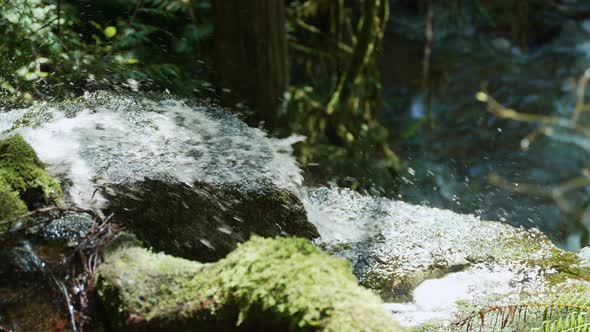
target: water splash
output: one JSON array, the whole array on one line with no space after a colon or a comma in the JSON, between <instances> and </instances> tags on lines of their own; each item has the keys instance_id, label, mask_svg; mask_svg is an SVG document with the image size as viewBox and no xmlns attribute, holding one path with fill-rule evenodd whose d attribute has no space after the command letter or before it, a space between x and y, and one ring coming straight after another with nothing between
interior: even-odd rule
<instances>
[{"instance_id":1,"label":"water splash","mask_svg":"<svg viewBox=\"0 0 590 332\"><path fill-rule=\"evenodd\" d=\"M235 117L220 108L173 99L149 99L141 95L119 95L103 92L98 92L72 101L54 104L40 104L25 110L17 110L2 114L0 127L8 133L19 133L30 143L43 161L50 165L50 172L57 175L62 174L72 182L68 191L73 203L82 206L102 207L105 200L96 190L104 183L116 183L126 181L140 181L146 178L171 180L187 183L198 181L225 184L242 182L246 180L267 180L281 188L293 189L301 185L302 179L300 170L291 155L291 144L302 138L296 137L285 140L267 138L265 132L247 126Z\"/></svg>"}]
</instances>

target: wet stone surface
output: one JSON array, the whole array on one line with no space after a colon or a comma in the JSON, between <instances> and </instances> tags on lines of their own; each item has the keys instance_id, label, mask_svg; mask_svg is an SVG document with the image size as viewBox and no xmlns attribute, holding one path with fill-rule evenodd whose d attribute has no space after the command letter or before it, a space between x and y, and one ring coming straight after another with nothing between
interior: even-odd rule
<instances>
[{"instance_id":1,"label":"wet stone surface","mask_svg":"<svg viewBox=\"0 0 590 332\"><path fill-rule=\"evenodd\" d=\"M485 308L489 306L523 301L524 296L547 295L553 289L572 282L590 285L590 270L577 255L557 248L540 231L517 228L499 222L483 221L473 216L458 214L451 211L425 207L392 200L361 195L350 190L321 188L309 190L306 204L311 220L317 225L322 237L322 244L329 252L351 259L355 273L363 285L373 289L386 300L400 322L412 326L420 325L433 319L443 324L450 324L461 311Z\"/></svg>"}]
</instances>

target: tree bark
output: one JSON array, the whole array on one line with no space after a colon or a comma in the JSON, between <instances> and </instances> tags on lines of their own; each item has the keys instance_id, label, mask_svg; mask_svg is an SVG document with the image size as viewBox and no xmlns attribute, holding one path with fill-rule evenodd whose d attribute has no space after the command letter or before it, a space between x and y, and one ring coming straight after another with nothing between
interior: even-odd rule
<instances>
[{"instance_id":1,"label":"tree bark","mask_svg":"<svg viewBox=\"0 0 590 332\"><path fill-rule=\"evenodd\" d=\"M230 89L232 91L221 98L225 105L242 101L254 111L250 120L255 122L264 121L267 128L271 129L275 126L274 120L281 104L281 100L288 85L289 76L285 22L285 3L281 0L215 0L214 5L214 17L215 63L218 87Z\"/></svg>"}]
</instances>

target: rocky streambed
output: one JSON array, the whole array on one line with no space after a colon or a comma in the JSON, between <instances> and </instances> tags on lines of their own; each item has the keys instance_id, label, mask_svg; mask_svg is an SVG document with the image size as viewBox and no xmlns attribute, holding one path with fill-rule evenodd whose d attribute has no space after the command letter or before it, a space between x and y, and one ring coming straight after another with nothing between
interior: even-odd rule
<instances>
[{"instance_id":1,"label":"rocky streambed","mask_svg":"<svg viewBox=\"0 0 590 332\"><path fill-rule=\"evenodd\" d=\"M96 218L70 211L47 222L48 214L29 221L5 224L10 240L2 241L2 254L8 259L0 274L0 324L14 330L34 330L47 320L73 330L70 318L77 307L55 296L55 284L64 293L78 295L84 291L75 287L76 273L59 273L76 244L86 239L99 219L133 234L118 238L114 234L93 261L91 293L97 296L95 330L191 330L197 328L212 330L399 331L399 323L409 328L447 331L463 318L486 308L551 300L557 291L574 287L590 287L589 268L578 255L556 248L544 234L470 216L356 193L336 188L304 188L299 169L291 155L291 146L298 138L279 140L267 137L263 131L248 127L237 118L216 107L162 96L124 95L99 92L66 102L39 104L30 108L0 113L0 175L11 155L3 147L26 142L38 156L31 155L38 176L53 185L31 179L24 181L29 187L20 187L4 178L4 197L11 197L16 205L1 204L0 214L8 218L50 203L96 211ZM37 297L22 296L48 283L54 287L43 286ZM38 224L21 232L23 222ZM21 168L11 166L16 175Z\"/></svg>"}]
</instances>

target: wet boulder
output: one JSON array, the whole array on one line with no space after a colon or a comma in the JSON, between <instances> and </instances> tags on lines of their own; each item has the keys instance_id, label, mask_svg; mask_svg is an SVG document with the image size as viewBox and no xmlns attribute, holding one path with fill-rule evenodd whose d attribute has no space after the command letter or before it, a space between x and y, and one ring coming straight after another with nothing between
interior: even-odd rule
<instances>
[{"instance_id":1,"label":"wet boulder","mask_svg":"<svg viewBox=\"0 0 590 332\"><path fill-rule=\"evenodd\" d=\"M247 181L235 184L220 184L212 185L206 182L182 183L174 183L158 180L147 179L140 182L111 185L105 195L109 201L109 206L116 211L117 220L124 220L126 225L137 232L143 241L156 248L181 257L195 258L201 261L212 261L223 257L235 247L236 243L247 241L251 234L268 237L296 235L312 238L317 234L314 225L307 222L307 217L300 200L292 193L287 190L276 188L272 184L261 181Z\"/></svg>"},{"instance_id":2,"label":"wet boulder","mask_svg":"<svg viewBox=\"0 0 590 332\"><path fill-rule=\"evenodd\" d=\"M137 247L126 248L108 255L106 261L99 268L96 281L98 293L105 307L111 328L126 331L262 331L323 331L354 332L401 331L390 315L384 308L378 297L368 290L359 287L347 261L329 256L305 240L298 238L286 238L266 239L255 237L216 263L198 263L162 254L156 254Z\"/></svg>"},{"instance_id":3,"label":"wet boulder","mask_svg":"<svg viewBox=\"0 0 590 332\"><path fill-rule=\"evenodd\" d=\"M168 96L122 95L99 92L73 100L57 103L38 104L30 108L0 114L0 129L5 133L19 133L37 152L41 160L49 165L48 171L60 179L64 190L64 200L68 203L100 210L106 215L114 212L114 220L133 232L148 245L174 255L206 261L216 260L224 256L240 242L247 240L251 235L317 237L317 229L308 222L304 208L296 193L301 181L300 171L290 153L292 140L269 139L261 130L249 127L225 110L209 105L173 99Z\"/></svg>"},{"instance_id":4,"label":"wet boulder","mask_svg":"<svg viewBox=\"0 0 590 332\"><path fill-rule=\"evenodd\" d=\"M484 221L474 216L458 214L451 211L415 205L377 197L364 196L346 189L321 188L309 190L307 206L310 216L322 235L323 246L330 252L349 259L361 284L374 290L383 298L402 324L416 326L432 321L440 325L435 331L450 331L449 326L463 313L498 306L550 298L573 282L590 289L590 268L578 255L555 247L547 237L537 230L517 228L498 222Z\"/></svg>"}]
</instances>

